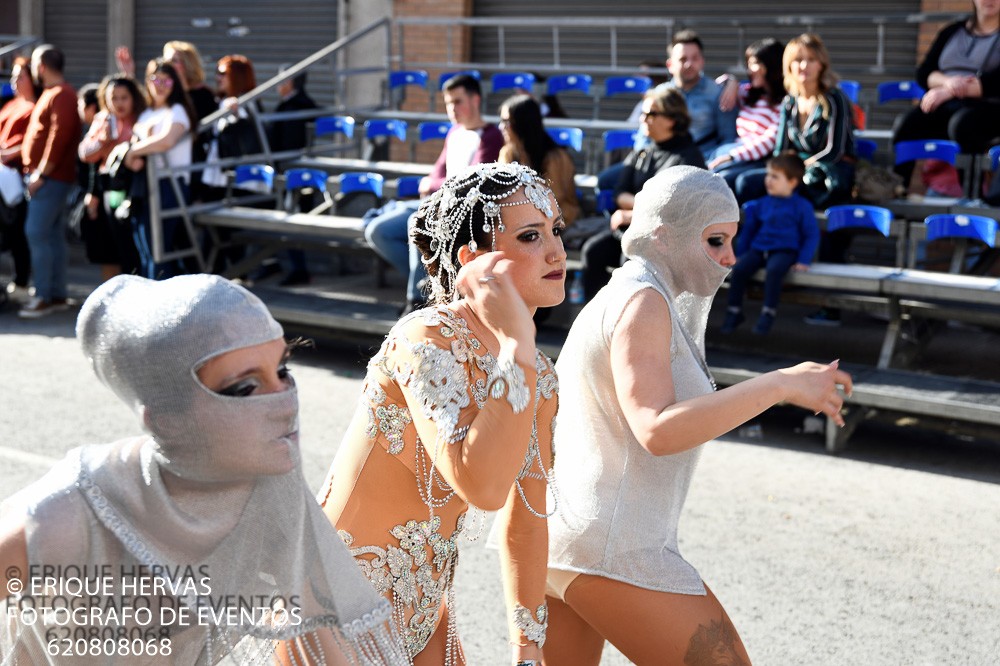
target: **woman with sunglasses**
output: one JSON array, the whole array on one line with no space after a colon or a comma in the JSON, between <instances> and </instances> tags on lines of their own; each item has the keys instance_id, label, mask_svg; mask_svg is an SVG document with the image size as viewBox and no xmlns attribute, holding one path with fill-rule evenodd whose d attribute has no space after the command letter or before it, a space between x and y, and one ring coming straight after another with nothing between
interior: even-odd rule
<instances>
[{"instance_id":1,"label":"woman with sunglasses","mask_svg":"<svg viewBox=\"0 0 1000 666\"><path fill-rule=\"evenodd\" d=\"M125 165L134 172L142 172L148 159L156 159L156 168L161 175L158 181L161 211L178 208L182 198L185 204L190 203L189 172L178 173L172 178L162 170L189 167L192 162L192 130L197 127L197 118L175 68L162 58L151 60L146 69L146 89L148 107L139 117L133 129L133 140L126 149ZM133 230L140 257L142 275L151 279L170 277L174 271L170 263L154 262L148 199L132 212ZM173 250L173 242L180 218L173 216L161 220L162 225L164 252ZM139 178L145 178L145 174L137 174Z\"/></svg>"},{"instance_id":2,"label":"woman with sunglasses","mask_svg":"<svg viewBox=\"0 0 1000 666\"><path fill-rule=\"evenodd\" d=\"M658 88L646 93L643 99L640 116L640 133L650 140L651 145L628 153L615 192L615 210L611 217L609 230L600 233L587 240L582 249L584 292L588 301L609 281L608 267L618 267L621 263L621 235L630 225L635 196L642 188L646 181L667 168L678 165L687 165L702 168L706 167L702 153L689 134L690 118L683 94L674 88Z\"/></svg>"}]
</instances>

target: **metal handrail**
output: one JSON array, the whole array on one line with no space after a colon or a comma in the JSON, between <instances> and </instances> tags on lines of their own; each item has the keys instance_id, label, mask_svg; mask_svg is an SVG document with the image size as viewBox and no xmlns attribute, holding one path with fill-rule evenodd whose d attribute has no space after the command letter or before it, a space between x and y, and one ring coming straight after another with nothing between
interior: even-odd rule
<instances>
[{"instance_id":1,"label":"metal handrail","mask_svg":"<svg viewBox=\"0 0 1000 666\"><path fill-rule=\"evenodd\" d=\"M185 203L178 180L182 174L203 170L207 163L193 163L187 167L157 168L157 160L147 159L146 168L149 190L150 224L151 228L153 260L157 263L169 260L192 256L196 257L203 271L208 269L198 241L193 222L192 207ZM386 45L387 51L383 67L367 67L338 72L338 84L348 74L354 73L387 72L389 67L391 44L391 20L386 16L350 34L341 38L277 74L252 90L237 98L238 106L247 112L255 126L262 148L259 154L218 160L212 165L222 167L255 161L272 163L279 159L287 159L299 156L302 151L288 151L277 153L271 151L264 125L264 118L292 116L296 114L264 114L259 112L253 102L285 81L290 79L328 57L337 55L347 47L377 30L382 29L386 31ZM169 216L180 216L192 242L192 247L167 253L164 246L162 219ZM168 178L179 203L178 208L165 211L161 210L159 192L159 180L164 177ZM231 113L226 109L220 109L202 119L194 133L199 134L212 128L216 121Z\"/></svg>"},{"instance_id":2,"label":"metal handrail","mask_svg":"<svg viewBox=\"0 0 1000 666\"><path fill-rule=\"evenodd\" d=\"M19 35L0 35L0 42L7 41L8 38L17 40L0 48L0 58L31 45L38 43L41 39L33 36L23 37Z\"/></svg>"}]
</instances>

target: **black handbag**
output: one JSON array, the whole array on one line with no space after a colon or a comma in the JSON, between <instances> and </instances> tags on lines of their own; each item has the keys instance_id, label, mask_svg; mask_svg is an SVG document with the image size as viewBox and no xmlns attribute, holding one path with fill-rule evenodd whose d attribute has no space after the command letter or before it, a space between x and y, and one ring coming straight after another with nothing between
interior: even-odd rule
<instances>
[{"instance_id":1,"label":"black handbag","mask_svg":"<svg viewBox=\"0 0 1000 666\"><path fill-rule=\"evenodd\" d=\"M240 118L227 124L217 136L218 150L220 158L238 157L262 152L262 146L254 123L249 118Z\"/></svg>"},{"instance_id":2,"label":"black handbag","mask_svg":"<svg viewBox=\"0 0 1000 666\"><path fill-rule=\"evenodd\" d=\"M125 160L127 153L128 144L121 144L114 148L108 159L107 163L105 189L108 190L128 191L132 185L133 180L135 180L133 172L125 166Z\"/></svg>"}]
</instances>

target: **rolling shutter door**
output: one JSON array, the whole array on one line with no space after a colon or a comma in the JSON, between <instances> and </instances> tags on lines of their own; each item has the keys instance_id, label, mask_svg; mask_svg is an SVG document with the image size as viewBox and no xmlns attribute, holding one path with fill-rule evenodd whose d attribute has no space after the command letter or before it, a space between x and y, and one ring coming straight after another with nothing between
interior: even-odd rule
<instances>
[{"instance_id":1,"label":"rolling shutter door","mask_svg":"<svg viewBox=\"0 0 1000 666\"><path fill-rule=\"evenodd\" d=\"M107 54L108 9L106 0L46 0L43 39L59 48L66 56L65 75L70 84L77 88L86 83L98 82L108 73Z\"/></svg>"}]
</instances>

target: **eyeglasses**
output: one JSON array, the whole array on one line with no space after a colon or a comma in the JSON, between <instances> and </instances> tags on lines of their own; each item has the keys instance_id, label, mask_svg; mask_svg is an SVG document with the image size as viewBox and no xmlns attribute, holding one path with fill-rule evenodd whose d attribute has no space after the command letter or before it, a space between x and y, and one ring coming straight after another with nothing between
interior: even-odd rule
<instances>
[{"instance_id":1,"label":"eyeglasses","mask_svg":"<svg viewBox=\"0 0 1000 666\"><path fill-rule=\"evenodd\" d=\"M172 87L174 81L169 77L160 77L155 75L151 75L147 78L149 82L158 87Z\"/></svg>"},{"instance_id":2,"label":"eyeglasses","mask_svg":"<svg viewBox=\"0 0 1000 666\"><path fill-rule=\"evenodd\" d=\"M500 118L499 124L498 122L499 127L505 127L510 126L510 119L504 118Z\"/></svg>"},{"instance_id":3,"label":"eyeglasses","mask_svg":"<svg viewBox=\"0 0 1000 666\"><path fill-rule=\"evenodd\" d=\"M639 117L642 122L648 118L655 118L660 117L667 118L669 117L667 113L660 111L653 110L648 112L641 112Z\"/></svg>"}]
</instances>

